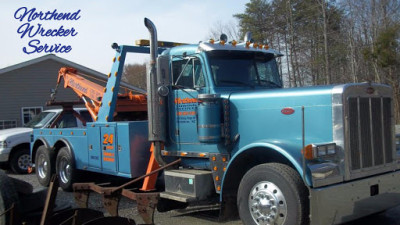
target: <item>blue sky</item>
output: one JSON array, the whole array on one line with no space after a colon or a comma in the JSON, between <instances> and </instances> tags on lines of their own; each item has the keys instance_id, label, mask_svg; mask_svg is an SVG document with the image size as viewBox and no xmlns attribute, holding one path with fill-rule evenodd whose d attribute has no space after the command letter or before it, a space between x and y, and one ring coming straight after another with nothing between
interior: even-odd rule
<instances>
[{"instance_id":1,"label":"blue sky","mask_svg":"<svg viewBox=\"0 0 400 225\"><path fill-rule=\"evenodd\" d=\"M144 16L150 18L157 27L159 40L173 41L189 43L196 43L209 37L210 30L216 22L227 23L236 21L232 15L238 13L244 13L245 5L249 0L220 1L210 0L125 0L118 1L96 0L28 0L2 0L0 4L1 11L0 16L1 41L0 68L2 68L45 55L45 53L33 53L28 55L22 51L22 47L27 47L30 40L39 39L42 44L54 45L55 44L70 45L73 49L68 53L61 53L56 55L104 73L108 73L111 67L111 60L114 56L114 52L110 47L113 42L120 44L133 45L136 39L148 39L149 35L143 23ZM45 21L35 20L30 22L31 26L37 27L39 22L45 28L56 29L62 25L66 28L74 27L78 34L73 37L35 37L31 38L25 37L21 39L17 31L20 26L27 22L26 19L22 22L14 18L14 13L21 7L34 8L38 11L46 12L56 10L63 13L74 12L80 9L80 19L75 21ZM138 62L143 62L147 56L137 56Z\"/></svg>"}]
</instances>

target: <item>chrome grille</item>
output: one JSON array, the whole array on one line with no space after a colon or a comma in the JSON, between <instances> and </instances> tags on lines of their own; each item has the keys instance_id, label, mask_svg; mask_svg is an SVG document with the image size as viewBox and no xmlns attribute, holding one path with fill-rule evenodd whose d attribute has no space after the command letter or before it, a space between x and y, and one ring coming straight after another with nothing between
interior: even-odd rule
<instances>
[{"instance_id":1,"label":"chrome grille","mask_svg":"<svg viewBox=\"0 0 400 225\"><path fill-rule=\"evenodd\" d=\"M348 136L350 151L350 171L354 171L381 166L393 162L392 135L391 98L387 97L375 97L371 98L367 97L348 97L348 123L349 131Z\"/></svg>"}]
</instances>

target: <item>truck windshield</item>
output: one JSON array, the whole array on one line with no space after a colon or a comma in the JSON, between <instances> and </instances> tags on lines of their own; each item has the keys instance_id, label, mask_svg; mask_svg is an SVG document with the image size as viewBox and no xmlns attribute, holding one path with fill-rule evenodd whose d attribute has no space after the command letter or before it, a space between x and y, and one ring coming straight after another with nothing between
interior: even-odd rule
<instances>
[{"instance_id":1,"label":"truck windshield","mask_svg":"<svg viewBox=\"0 0 400 225\"><path fill-rule=\"evenodd\" d=\"M49 119L50 121L56 113L54 112L41 112L40 114L36 116L26 124L25 123L24 127L37 128L41 128L48 123Z\"/></svg>"},{"instance_id":2,"label":"truck windshield","mask_svg":"<svg viewBox=\"0 0 400 225\"><path fill-rule=\"evenodd\" d=\"M282 84L277 65L273 54L268 53L245 51L212 51L207 53L211 69L214 82L216 86L221 87L243 86L256 87L281 88Z\"/></svg>"}]
</instances>

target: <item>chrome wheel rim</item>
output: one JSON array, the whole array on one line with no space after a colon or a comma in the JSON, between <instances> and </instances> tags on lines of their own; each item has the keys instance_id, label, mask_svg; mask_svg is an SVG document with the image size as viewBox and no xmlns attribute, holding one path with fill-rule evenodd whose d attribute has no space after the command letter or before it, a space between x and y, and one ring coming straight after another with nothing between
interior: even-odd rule
<instances>
[{"instance_id":1,"label":"chrome wheel rim","mask_svg":"<svg viewBox=\"0 0 400 225\"><path fill-rule=\"evenodd\" d=\"M60 170L59 174L60 178L63 183L68 183L71 175L71 166L70 166L68 161L67 158L63 157L62 157L60 161L59 168Z\"/></svg>"},{"instance_id":2,"label":"chrome wheel rim","mask_svg":"<svg viewBox=\"0 0 400 225\"><path fill-rule=\"evenodd\" d=\"M287 217L287 207L285 198L281 190L272 182L262 181L253 186L250 192L249 197L248 204L250 213L253 219L256 224L265 225L279 225L284 224Z\"/></svg>"},{"instance_id":3,"label":"chrome wheel rim","mask_svg":"<svg viewBox=\"0 0 400 225\"><path fill-rule=\"evenodd\" d=\"M46 178L46 177L48 173L48 161L47 163L46 159L44 155L39 155L38 161L37 164L37 171L40 178L42 179Z\"/></svg>"},{"instance_id":4,"label":"chrome wheel rim","mask_svg":"<svg viewBox=\"0 0 400 225\"><path fill-rule=\"evenodd\" d=\"M24 154L20 156L17 161L18 167L22 170L28 170L28 168L30 164L30 155L28 154Z\"/></svg>"}]
</instances>

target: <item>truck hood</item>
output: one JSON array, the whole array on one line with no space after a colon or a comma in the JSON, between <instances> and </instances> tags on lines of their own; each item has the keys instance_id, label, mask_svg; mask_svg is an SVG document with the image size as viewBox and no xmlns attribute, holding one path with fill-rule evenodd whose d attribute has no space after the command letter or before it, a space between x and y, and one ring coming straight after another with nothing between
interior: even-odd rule
<instances>
[{"instance_id":1,"label":"truck hood","mask_svg":"<svg viewBox=\"0 0 400 225\"><path fill-rule=\"evenodd\" d=\"M290 143L299 150L292 155L298 155L300 160L300 151L302 144L302 115L304 106L305 134L306 144L331 142L333 138L332 123L332 93L335 86L319 86L315 87L259 90L234 92L227 94L221 94L222 98L228 98L230 103L231 136L241 135L237 145L237 150L251 143L261 141L265 141L279 145L279 143Z\"/></svg>"},{"instance_id":2,"label":"truck hood","mask_svg":"<svg viewBox=\"0 0 400 225\"><path fill-rule=\"evenodd\" d=\"M8 129L0 130L0 141L3 141L9 138L19 136L29 136L33 129L31 128L12 128Z\"/></svg>"},{"instance_id":3,"label":"truck hood","mask_svg":"<svg viewBox=\"0 0 400 225\"><path fill-rule=\"evenodd\" d=\"M315 86L311 87L292 88L274 89L263 89L247 91L242 91L227 93L220 93L224 97L228 97L234 101L239 101L244 100L243 102L248 102L259 103L264 101L268 101L268 104L264 105L264 107L268 107L272 108L278 106L303 106L319 104L321 103L321 98L330 97L335 86ZM322 100L323 103L329 103Z\"/></svg>"}]
</instances>

